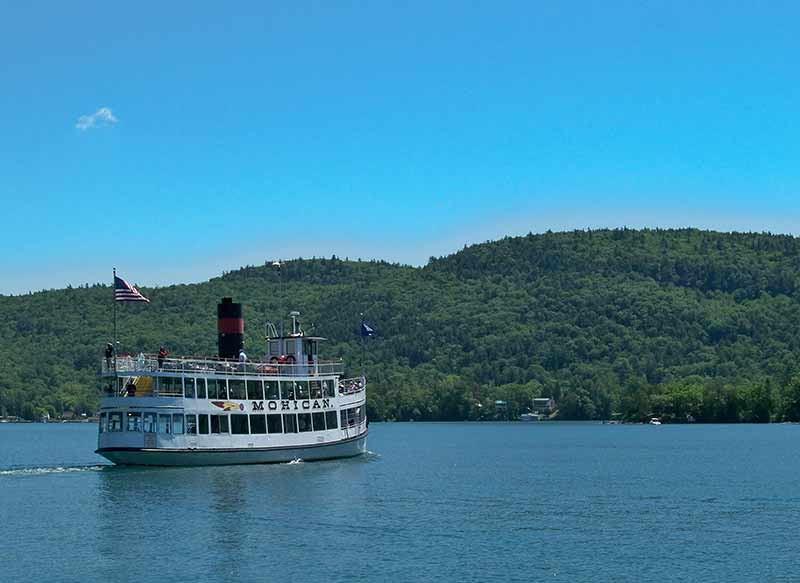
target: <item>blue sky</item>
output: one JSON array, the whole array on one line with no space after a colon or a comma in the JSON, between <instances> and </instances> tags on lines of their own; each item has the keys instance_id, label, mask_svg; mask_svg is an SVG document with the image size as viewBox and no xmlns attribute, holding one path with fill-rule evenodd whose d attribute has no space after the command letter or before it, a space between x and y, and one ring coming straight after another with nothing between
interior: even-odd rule
<instances>
[{"instance_id":1,"label":"blue sky","mask_svg":"<svg viewBox=\"0 0 800 583\"><path fill-rule=\"evenodd\" d=\"M789 2L262 2L247 3L163 2L0 2L0 191L5 217L0 235L0 294L109 280L112 266L131 281L151 285L204 280L226 270L279 258L337 255L424 264L430 256L451 253L466 244L532 231L612 226L676 226L799 233L800 206L800 38L796 33L800 9Z\"/></svg>"}]
</instances>

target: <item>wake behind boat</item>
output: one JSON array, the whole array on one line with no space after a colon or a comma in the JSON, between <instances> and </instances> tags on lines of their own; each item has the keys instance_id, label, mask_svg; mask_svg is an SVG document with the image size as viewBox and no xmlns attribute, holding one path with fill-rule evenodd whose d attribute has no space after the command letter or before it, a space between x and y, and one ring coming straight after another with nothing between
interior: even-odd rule
<instances>
[{"instance_id":1,"label":"wake behind boat","mask_svg":"<svg viewBox=\"0 0 800 583\"><path fill-rule=\"evenodd\" d=\"M218 337L219 353L217 357L171 357L149 354L105 356L100 375L110 380L101 404L97 453L117 464L152 465L202 465L266 463L351 457L365 452L367 431L365 381L364 377L343 379L343 361L323 361L318 358L318 346L325 338L305 335L298 321L299 312L292 312L291 334L279 334L273 325L267 324L266 356L259 360L248 360L242 353L244 325L241 306L224 297L218 308Z\"/></svg>"}]
</instances>

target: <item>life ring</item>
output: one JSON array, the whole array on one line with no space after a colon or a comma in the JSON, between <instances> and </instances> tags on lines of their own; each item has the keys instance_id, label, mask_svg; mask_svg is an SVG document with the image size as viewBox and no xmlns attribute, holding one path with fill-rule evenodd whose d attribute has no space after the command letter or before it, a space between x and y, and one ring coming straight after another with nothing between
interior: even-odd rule
<instances>
[{"instance_id":1,"label":"life ring","mask_svg":"<svg viewBox=\"0 0 800 583\"><path fill-rule=\"evenodd\" d=\"M295 364L296 360L294 356L292 355L287 355L285 358L286 365L287 364L291 364L289 365Z\"/></svg>"},{"instance_id":2,"label":"life ring","mask_svg":"<svg viewBox=\"0 0 800 583\"><path fill-rule=\"evenodd\" d=\"M270 360L269 362L272 364L276 364L279 362L279 358L277 356L273 356Z\"/></svg>"}]
</instances>

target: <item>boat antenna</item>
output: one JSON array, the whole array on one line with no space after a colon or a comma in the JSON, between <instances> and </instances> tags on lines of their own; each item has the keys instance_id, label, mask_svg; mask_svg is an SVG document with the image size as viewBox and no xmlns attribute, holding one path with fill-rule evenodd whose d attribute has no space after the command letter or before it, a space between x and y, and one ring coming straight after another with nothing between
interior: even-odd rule
<instances>
[{"instance_id":1,"label":"boat antenna","mask_svg":"<svg viewBox=\"0 0 800 583\"><path fill-rule=\"evenodd\" d=\"M277 268L277 274L279 286L279 302L278 310L279 314L283 314L283 281L281 276L282 268L283 263L279 260L273 261L272 266ZM283 318L279 319L280 336L283 337Z\"/></svg>"}]
</instances>

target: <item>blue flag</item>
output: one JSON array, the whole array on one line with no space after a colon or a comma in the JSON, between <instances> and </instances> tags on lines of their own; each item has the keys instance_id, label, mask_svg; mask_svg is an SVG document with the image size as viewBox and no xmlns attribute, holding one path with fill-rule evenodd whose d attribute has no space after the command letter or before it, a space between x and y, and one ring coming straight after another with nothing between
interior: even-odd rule
<instances>
[{"instance_id":1,"label":"blue flag","mask_svg":"<svg viewBox=\"0 0 800 583\"><path fill-rule=\"evenodd\" d=\"M367 323L362 321L361 324L361 336L364 337L373 337L375 332L373 328L368 325Z\"/></svg>"}]
</instances>

